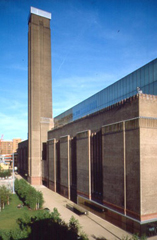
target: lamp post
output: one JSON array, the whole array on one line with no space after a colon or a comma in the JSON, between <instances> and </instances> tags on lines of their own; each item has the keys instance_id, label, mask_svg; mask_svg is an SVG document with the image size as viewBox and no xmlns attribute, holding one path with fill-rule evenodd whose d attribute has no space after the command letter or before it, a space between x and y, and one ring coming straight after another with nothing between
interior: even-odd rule
<instances>
[{"instance_id":1,"label":"lamp post","mask_svg":"<svg viewBox=\"0 0 157 240\"><path fill-rule=\"evenodd\" d=\"M14 181L14 153L12 154L13 158L13 194L15 194Z\"/></svg>"}]
</instances>

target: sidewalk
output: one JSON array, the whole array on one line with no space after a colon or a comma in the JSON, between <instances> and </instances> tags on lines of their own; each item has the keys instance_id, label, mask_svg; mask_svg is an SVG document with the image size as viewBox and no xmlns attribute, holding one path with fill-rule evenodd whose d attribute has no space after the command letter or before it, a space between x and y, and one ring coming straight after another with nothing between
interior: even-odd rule
<instances>
[{"instance_id":1,"label":"sidewalk","mask_svg":"<svg viewBox=\"0 0 157 240\"><path fill-rule=\"evenodd\" d=\"M44 201L44 208L49 208L51 212L55 208L57 208L58 212L61 214L61 218L66 222L68 223L71 216L74 216L79 222L82 227L82 231L84 231L88 236L89 240L94 240L102 238L109 240L121 240L122 237L127 236L131 236L131 234L119 228L105 220L90 212L89 213L88 215L82 215L80 216L76 214L67 208L66 209L66 204L68 203L72 203L71 201L56 193L52 191L46 187L42 185L38 186L32 186L43 193ZM147 240L157 240L157 236L152 236L154 237L147 238ZM20 175L16 175L16 178L20 179L21 177Z\"/></svg>"},{"instance_id":2,"label":"sidewalk","mask_svg":"<svg viewBox=\"0 0 157 240\"><path fill-rule=\"evenodd\" d=\"M68 203L72 203L71 201L54 192L42 185L40 186L34 186L35 188L43 193L44 199L45 200L44 207L48 207L52 212L54 207L58 209L59 213L61 214L61 218L67 222L68 222L72 215L77 219L78 219L83 231L87 234L90 240L93 240L97 238L101 238L103 237L107 239L108 240L112 240L121 239L122 237L127 235L131 236L130 234L121 229L106 221L95 215L90 212L89 212L88 216L84 215L79 216L70 210L66 208L66 204Z\"/></svg>"}]
</instances>

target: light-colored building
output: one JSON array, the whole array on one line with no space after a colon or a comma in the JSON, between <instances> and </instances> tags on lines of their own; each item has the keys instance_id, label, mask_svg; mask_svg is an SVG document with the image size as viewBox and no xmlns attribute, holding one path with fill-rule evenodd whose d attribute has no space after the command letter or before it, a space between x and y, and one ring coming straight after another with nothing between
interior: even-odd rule
<instances>
[{"instance_id":1,"label":"light-colored building","mask_svg":"<svg viewBox=\"0 0 157 240\"><path fill-rule=\"evenodd\" d=\"M18 145L21 141L20 137L19 139L13 139L12 141L12 145L13 153L16 152L17 152L18 146Z\"/></svg>"},{"instance_id":2,"label":"light-colored building","mask_svg":"<svg viewBox=\"0 0 157 240\"><path fill-rule=\"evenodd\" d=\"M1 140L0 143L0 154L11 154L17 151L18 147L18 143L22 142L21 141L20 137L19 139L7 140Z\"/></svg>"}]
</instances>

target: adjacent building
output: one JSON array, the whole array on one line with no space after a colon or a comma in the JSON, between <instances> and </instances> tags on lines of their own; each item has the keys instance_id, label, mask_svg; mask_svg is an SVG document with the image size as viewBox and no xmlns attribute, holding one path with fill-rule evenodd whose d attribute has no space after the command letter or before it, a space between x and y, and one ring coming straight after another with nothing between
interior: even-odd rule
<instances>
[{"instance_id":1,"label":"adjacent building","mask_svg":"<svg viewBox=\"0 0 157 240\"><path fill-rule=\"evenodd\" d=\"M10 168L12 168L13 164L13 153L14 155L14 166L18 167L17 166L17 155L18 145L21 141L21 139L15 139L11 140L0 140L0 160L1 160L7 164L3 165Z\"/></svg>"},{"instance_id":2,"label":"adjacent building","mask_svg":"<svg viewBox=\"0 0 157 240\"><path fill-rule=\"evenodd\" d=\"M17 151L18 147L18 143L22 142L21 141L21 139L15 139L11 140L1 140L0 143L0 155L9 154L11 154Z\"/></svg>"}]
</instances>

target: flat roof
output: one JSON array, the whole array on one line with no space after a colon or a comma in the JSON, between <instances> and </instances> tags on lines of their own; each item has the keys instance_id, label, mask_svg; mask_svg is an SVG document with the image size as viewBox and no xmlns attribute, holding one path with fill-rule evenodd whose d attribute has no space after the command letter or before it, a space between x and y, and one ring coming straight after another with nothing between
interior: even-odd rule
<instances>
[{"instance_id":1,"label":"flat roof","mask_svg":"<svg viewBox=\"0 0 157 240\"><path fill-rule=\"evenodd\" d=\"M51 13L45 11L32 7L30 7L30 15L31 13L42 17L44 17L50 19L51 19Z\"/></svg>"}]
</instances>

